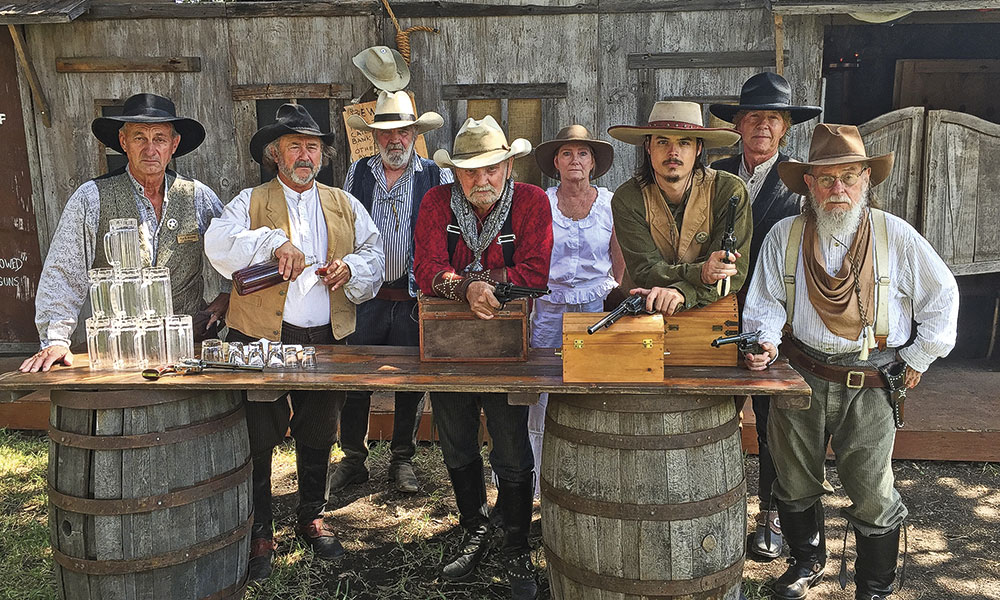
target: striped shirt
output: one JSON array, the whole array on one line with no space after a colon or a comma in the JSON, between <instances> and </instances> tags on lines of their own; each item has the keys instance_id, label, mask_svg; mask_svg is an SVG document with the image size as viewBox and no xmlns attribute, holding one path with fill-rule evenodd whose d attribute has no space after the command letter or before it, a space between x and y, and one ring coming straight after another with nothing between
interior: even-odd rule
<instances>
[{"instance_id":1,"label":"striped shirt","mask_svg":"<svg viewBox=\"0 0 1000 600\"><path fill-rule=\"evenodd\" d=\"M779 155L776 151L769 159L755 167L752 172L748 170L744 156L740 156L738 174L747 186L751 201L755 201L763 186L765 181L770 171L777 161Z\"/></svg>"},{"instance_id":2,"label":"striped shirt","mask_svg":"<svg viewBox=\"0 0 1000 600\"><path fill-rule=\"evenodd\" d=\"M423 172L423 167L415 151L408 167L394 184L391 190L387 189L384 166L380 155L355 161L349 169L344 187L345 190L351 190L354 180L355 172L361 162L373 173L376 184L371 205L371 216L382 237L385 260L385 282L394 282L408 274L412 261L411 249L413 242L410 217L413 203L414 172ZM447 184L454 182L454 177L450 169L441 168L438 184Z\"/></svg>"},{"instance_id":3,"label":"striped shirt","mask_svg":"<svg viewBox=\"0 0 1000 600\"><path fill-rule=\"evenodd\" d=\"M916 337L912 344L899 351L900 356L913 369L924 372L935 359L947 355L955 345L957 332L958 295L957 284L951 271L926 240L904 220L886 213L889 259L888 348L903 347L910 338L913 320L918 323ZM786 322L784 276L785 251L794 217L788 217L776 224L765 238L746 300L743 316L743 331L763 331L762 340L778 346L782 329ZM799 242L800 250L795 275L796 289L792 328L795 337L811 348L827 354L860 352L862 340L848 340L835 335L827 328L810 302L805 283L805 275ZM819 244L828 274L838 273L854 236L841 242L821 239ZM884 266L876 265L876 277Z\"/></svg>"}]
</instances>

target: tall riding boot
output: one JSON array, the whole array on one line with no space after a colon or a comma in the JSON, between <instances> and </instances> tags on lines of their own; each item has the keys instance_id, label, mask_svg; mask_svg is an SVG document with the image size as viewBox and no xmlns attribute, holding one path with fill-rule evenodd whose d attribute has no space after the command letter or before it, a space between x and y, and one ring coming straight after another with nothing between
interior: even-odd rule
<instances>
[{"instance_id":1,"label":"tall riding boot","mask_svg":"<svg viewBox=\"0 0 1000 600\"><path fill-rule=\"evenodd\" d=\"M311 547L319 558L335 559L345 553L339 540L332 533L325 529L322 516L327 502L327 473L330 456L330 446L323 449L310 448L296 441L296 461L299 491L299 505L297 509L297 521L296 532L299 538Z\"/></svg>"},{"instance_id":2,"label":"tall riding boot","mask_svg":"<svg viewBox=\"0 0 1000 600\"><path fill-rule=\"evenodd\" d=\"M468 465L454 469L448 469L460 515L460 524L464 531L462 541L458 553L447 562L442 569L442 578L452 581L464 581L470 578L477 566L489 549L490 528L487 513L487 499L483 473L482 459L479 459Z\"/></svg>"},{"instance_id":3,"label":"tall riding boot","mask_svg":"<svg viewBox=\"0 0 1000 600\"><path fill-rule=\"evenodd\" d=\"M856 600L882 600L892 594L896 571L900 532L898 527L888 533L878 536L865 536L855 528L856 550L857 556L855 564Z\"/></svg>"},{"instance_id":4,"label":"tall riding boot","mask_svg":"<svg viewBox=\"0 0 1000 600\"><path fill-rule=\"evenodd\" d=\"M340 413L340 446L345 454L329 481L329 492L337 493L349 485L369 480L369 472L365 464L368 454L367 439L372 391L347 391Z\"/></svg>"},{"instance_id":5,"label":"tall riding boot","mask_svg":"<svg viewBox=\"0 0 1000 600\"><path fill-rule=\"evenodd\" d=\"M254 515L254 521L251 531L250 554L248 565L248 576L251 581L263 580L269 577L272 571L272 562L275 545L273 539L273 525L271 483L271 465L273 448L269 448L265 451L252 457L252 488Z\"/></svg>"},{"instance_id":6,"label":"tall riding boot","mask_svg":"<svg viewBox=\"0 0 1000 600\"><path fill-rule=\"evenodd\" d=\"M394 413L389 474L397 491L408 493L416 493L419 489L419 482L412 467L412 460L415 454L417 433L424 406L424 394L420 392L396 392L394 400Z\"/></svg>"},{"instance_id":7,"label":"tall riding boot","mask_svg":"<svg viewBox=\"0 0 1000 600\"><path fill-rule=\"evenodd\" d=\"M534 479L532 475L526 482L513 482L498 478L498 486L502 499L500 505L504 521L504 539L502 548L503 560L511 588L511 600L534 600L537 595L536 573L531 560L531 551L528 536L532 516Z\"/></svg>"},{"instance_id":8,"label":"tall riding boot","mask_svg":"<svg viewBox=\"0 0 1000 600\"><path fill-rule=\"evenodd\" d=\"M818 501L806 510L801 512L792 512L786 504L778 501L777 504L784 537L790 549L789 568L771 585L775 597L784 600L800 600L805 598L809 589L821 581L824 574L826 558L826 550L822 504Z\"/></svg>"}]
</instances>

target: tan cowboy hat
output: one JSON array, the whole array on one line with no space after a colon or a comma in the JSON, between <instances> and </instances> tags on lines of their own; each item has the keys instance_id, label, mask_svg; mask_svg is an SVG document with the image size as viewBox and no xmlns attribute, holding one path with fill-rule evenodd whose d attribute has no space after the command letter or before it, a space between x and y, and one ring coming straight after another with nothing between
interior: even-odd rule
<instances>
[{"instance_id":1,"label":"tan cowboy hat","mask_svg":"<svg viewBox=\"0 0 1000 600\"><path fill-rule=\"evenodd\" d=\"M355 65L378 89L391 92L402 90L408 85L410 78L409 68L400 53L385 46L375 46L366 49L353 57L352 61Z\"/></svg>"},{"instance_id":2,"label":"tan cowboy hat","mask_svg":"<svg viewBox=\"0 0 1000 600\"><path fill-rule=\"evenodd\" d=\"M494 118L487 114L483 119L478 120L470 118L466 120L456 136L453 146L453 154L442 148L435 152L433 158L438 166L444 167L472 169L494 165L510 158L518 158L530 154L532 144L526 139L518 138L508 145L506 136Z\"/></svg>"},{"instance_id":3,"label":"tan cowboy hat","mask_svg":"<svg viewBox=\"0 0 1000 600\"><path fill-rule=\"evenodd\" d=\"M368 123L359 115L353 114L348 117L347 124L352 128L366 131L395 129L410 126L415 126L418 135L439 128L443 125L443 118L436 112L426 112L417 119L413 104L409 95L405 91L389 92L382 90L379 94L376 104L375 112L372 123Z\"/></svg>"},{"instance_id":4,"label":"tan cowboy hat","mask_svg":"<svg viewBox=\"0 0 1000 600\"><path fill-rule=\"evenodd\" d=\"M815 127L810 146L808 162L786 161L778 164L779 177L791 191L803 195L809 192L803 176L809 168L816 166L824 166L866 162L871 169L870 186L878 185L889 176L894 162L894 152L876 157L868 157L860 134L856 126L821 123Z\"/></svg>"},{"instance_id":5,"label":"tan cowboy hat","mask_svg":"<svg viewBox=\"0 0 1000 600\"><path fill-rule=\"evenodd\" d=\"M563 128L559 131L554 139L540 143L534 150L535 158L539 167L544 174L554 179L560 179L560 174L555 168L553 159L559 148L568 143L579 143L589 145L593 150L595 165L592 178L598 178L607 172L612 165L614 157L613 146L606 141L595 139L586 127L578 124L574 124Z\"/></svg>"},{"instance_id":6,"label":"tan cowboy hat","mask_svg":"<svg viewBox=\"0 0 1000 600\"><path fill-rule=\"evenodd\" d=\"M702 139L706 148L731 146L740 140L741 136L736 130L728 128L709 128L703 126L701 106L695 102L677 101L657 101L651 111L648 124L644 126L632 126L620 125L609 128L608 132L613 138L635 145L643 145L647 135L671 135L686 134Z\"/></svg>"}]
</instances>

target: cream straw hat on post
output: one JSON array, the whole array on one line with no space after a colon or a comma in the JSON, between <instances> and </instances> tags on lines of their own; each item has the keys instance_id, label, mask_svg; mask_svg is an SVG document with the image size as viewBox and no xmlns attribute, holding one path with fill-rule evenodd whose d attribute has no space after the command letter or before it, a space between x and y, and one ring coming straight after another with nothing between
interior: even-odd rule
<instances>
[{"instance_id":1,"label":"cream straw hat on post","mask_svg":"<svg viewBox=\"0 0 1000 600\"><path fill-rule=\"evenodd\" d=\"M736 130L728 128L711 128L703 126L701 106L695 102L677 101L658 101L654 105L646 125L629 126L625 125L614 126L608 129L608 133L614 138L633 145L643 145L646 137L652 135L686 135L703 139L705 148L722 147L731 146L740 140L741 136Z\"/></svg>"},{"instance_id":2,"label":"cream straw hat on post","mask_svg":"<svg viewBox=\"0 0 1000 600\"><path fill-rule=\"evenodd\" d=\"M391 92L381 91L377 100L375 112L372 123L368 123L359 115L353 114L348 117L347 124L354 129L367 131L395 129L414 125L418 135L439 128L443 125L443 119L438 113L432 112L423 113L418 119L410 96L404 91Z\"/></svg>"},{"instance_id":3,"label":"cream straw hat on post","mask_svg":"<svg viewBox=\"0 0 1000 600\"><path fill-rule=\"evenodd\" d=\"M531 142L520 137L508 145L506 136L494 118L488 115L480 120L470 118L465 121L455 138L452 155L446 149L440 149L434 153L433 159L439 167L472 169L494 165L511 158L517 158L528 155L531 150Z\"/></svg>"},{"instance_id":4,"label":"cream straw hat on post","mask_svg":"<svg viewBox=\"0 0 1000 600\"><path fill-rule=\"evenodd\" d=\"M378 89L391 92L404 89L408 85L410 78L410 72L405 60L397 51L385 46L375 46L366 49L353 57L352 62L372 83Z\"/></svg>"}]
</instances>

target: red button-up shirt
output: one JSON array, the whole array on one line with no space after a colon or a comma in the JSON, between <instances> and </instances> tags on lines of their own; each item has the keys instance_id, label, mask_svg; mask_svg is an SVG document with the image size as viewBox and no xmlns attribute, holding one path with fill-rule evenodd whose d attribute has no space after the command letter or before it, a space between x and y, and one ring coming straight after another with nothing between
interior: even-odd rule
<instances>
[{"instance_id":1,"label":"red button-up shirt","mask_svg":"<svg viewBox=\"0 0 1000 600\"><path fill-rule=\"evenodd\" d=\"M515 183L511 211L511 225L515 236L513 260L515 266L507 268L507 281L517 285L540 288L547 287L552 242L552 221L549 203L544 191L534 185ZM432 188L422 199L416 224L414 270L417 285L424 294L435 295L432 286L435 276L442 271L461 274L466 266L473 262L473 254L460 236L451 262L448 255L447 226L452 223L453 215L450 204L453 183ZM502 246L494 242L489 245L482 258L484 269L505 268ZM479 226L480 232L483 224L481 219Z\"/></svg>"}]
</instances>

